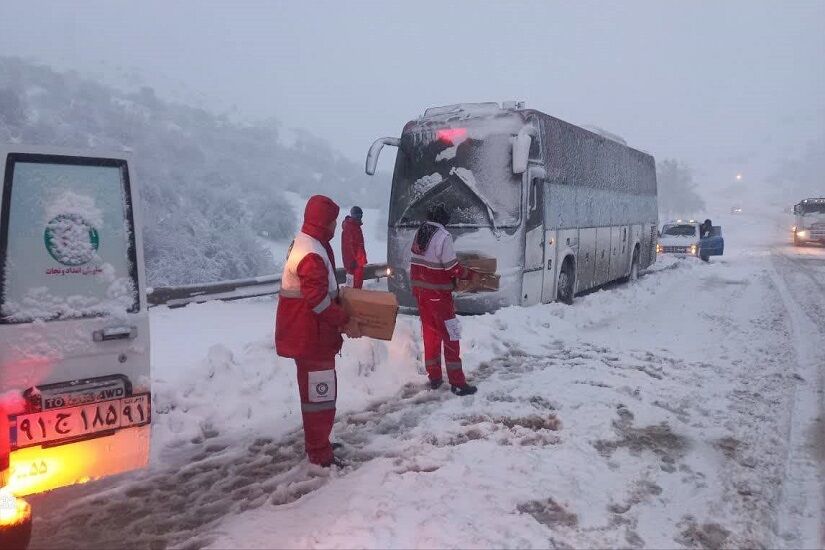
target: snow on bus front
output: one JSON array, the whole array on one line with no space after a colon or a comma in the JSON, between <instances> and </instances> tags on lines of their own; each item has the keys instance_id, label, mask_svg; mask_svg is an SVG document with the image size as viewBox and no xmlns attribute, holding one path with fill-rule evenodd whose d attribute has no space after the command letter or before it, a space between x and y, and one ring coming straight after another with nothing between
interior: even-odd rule
<instances>
[{"instance_id":1,"label":"snow on bus front","mask_svg":"<svg viewBox=\"0 0 825 550\"><path fill-rule=\"evenodd\" d=\"M472 253L495 257L503 274L500 291L493 293L458 297L457 307L464 312L481 312L517 302L520 283L521 247L519 232L522 221L522 177L512 173L512 138L524 124L518 115L508 114L502 116L473 118L461 120L451 125L440 119L426 119L407 126L401 138L394 171L389 218L388 261L396 273L390 281L390 288L398 294L402 305L414 307L407 276L410 244L417 228L426 218L427 212L434 204L443 203L452 214L448 228L453 236L457 253Z\"/></svg>"}]
</instances>

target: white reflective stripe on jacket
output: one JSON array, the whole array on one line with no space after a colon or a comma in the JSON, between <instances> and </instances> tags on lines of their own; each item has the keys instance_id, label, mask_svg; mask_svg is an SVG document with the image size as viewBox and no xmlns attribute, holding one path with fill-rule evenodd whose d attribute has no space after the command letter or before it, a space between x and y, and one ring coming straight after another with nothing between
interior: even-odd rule
<instances>
[{"instance_id":1,"label":"white reflective stripe on jacket","mask_svg":"<svg viewBox=\"0 0 825 550\"><path fill-rule=\"evenodd\" d=\"M417 254L411 251L410 263L432 269L445 270L453 268L458 262L454 249L452 235L445 229L443 225L433 222L426 222L439 228L432 237L424 254Z\"/></svg>"},{"instance_id":2,"label":"white reflective stripe on jacket","mask_svg":"<svg viewBox=\"0 0 825 550\"><path fill-rule=\"evenodd\" d=\"M297 272L298 266L307 254L317 254L323 261L327 269L328 281L328 295L312 310L316 313L320 313L325 310L338 295L338 286L335 272L325 247L316 239L300 231L292 243L284 269L281 281L280 296L288 298L302 298L300 280Z\"/></svg>"}]
</instances>

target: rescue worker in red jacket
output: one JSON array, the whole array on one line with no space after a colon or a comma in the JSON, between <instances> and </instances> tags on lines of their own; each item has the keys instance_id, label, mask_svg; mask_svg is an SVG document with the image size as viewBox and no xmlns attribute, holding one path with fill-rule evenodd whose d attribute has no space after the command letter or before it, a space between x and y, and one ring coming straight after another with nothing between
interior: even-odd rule
<instances>
[{"instance_id":1,"label":"rescue worker in red jacket","mask_svg":"<svg viewBox=\"0 0 825 550\"><path fill-rule=\"evenodd\" d=\"M306 452L310 462L325 467L337 464L329 438L334 422L337 392L337 381L334 358L343 345L342 332L351 337L359 337L357 325L339 304L334 255L329 243L335 232L340 207L328 197L317 195L310 198L305 209L303 225L290 247L283 273L275 323L275 344L278 355L295 359L304 430Z\"/></svg>"},{"instance_id":2,"label":"rescue worker in red jacket","mask_svg":"<svg viewBox=\"0 0 825 550\"><path fill-rule=\"evenodd\" d=\"M428 211L427 220L418 229L412 243L410 273L412 291L418 303L423 335L425 364L431 388L436 389L443 384L441 359L443 350L447 375L453 393L457 395L472 395L478 388L467 383L465 377L460 356L460 325L456 317L452 295L455 279L472 279L473 273L459 264L453 246L453 238L444 226L449 223L449 212L443 204L436 204Z\"/></svg>"},{"instance_id":3,"label":"rescue worker in red jacket","mask_svg":"<svg viewBox=\"0 0 825 550\"><path fill-rule=\"evenodd\" d=\"M345 218L342 224L342 234L341 238L342 254L342 259L347 276L347 284L359 289L363 286L364 267L367 263L363 234L361 229L362 223L363 212L361 208L357 206L352 206L350 215Z\"/></svg>"}]
</instances>

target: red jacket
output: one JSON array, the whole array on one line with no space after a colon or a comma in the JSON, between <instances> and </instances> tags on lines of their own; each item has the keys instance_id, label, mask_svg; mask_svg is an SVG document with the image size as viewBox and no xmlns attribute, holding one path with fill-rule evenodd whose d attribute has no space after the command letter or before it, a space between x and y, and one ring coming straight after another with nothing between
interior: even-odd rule
<instances>
[{"instance_id":1,"label":"red jacket","mask_svg":"<svg viewBox=\"0 0 825 550\"><path fill-rule=\"evenodd\" d=\"M310 198L306 206L302 229L291 245L282 278L275 324L275 345L278 356L307 359L332 359L340 350L343 342L341 333L348 320L348 315L339 304L334 255L329 243L334 233L334 226L339 210L338 206L328 197L317 195Z\"/></svg>"},{"instance_id":2,"label":"red jacket","mask_svg":"<svg viewBox=\"0 0 825 550\"><path fill-rule=\"evenodd\" d=\"M342 259L345 270L349 273L353 273L357 268L365 266L367 261L363 235L361 227L362 222L347 215L342 224L342 234L341 238L342 252Z\"/></svg>"},{"instance_id":3,"label":"red jacket","mask_svg":"<svg viewBox=\"0 0 825 550\"><path fill-rule=\"evenodd\" d=\"M413 294L416 298L443 297L451 296L455 279L465 279L470 277L470 272L459 263L453 248L453 239L449 232L440 224L428 221L422 224L416 233L411 246L411 254L410 277Z\"/></svg>"}]
</instances>

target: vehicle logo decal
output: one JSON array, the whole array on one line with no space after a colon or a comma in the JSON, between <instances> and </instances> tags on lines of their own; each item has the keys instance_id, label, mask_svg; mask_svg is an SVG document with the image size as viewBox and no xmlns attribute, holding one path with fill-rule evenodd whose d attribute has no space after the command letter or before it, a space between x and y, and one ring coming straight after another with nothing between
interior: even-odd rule
<instances>
[{"instance_id":1,"label":"vehicle logo decal","mask_svg":"<svg viewBox=\"0 0 825 550\"><path fill-rule=\"evenodd\" d=\"M47 223L44 235L44 241L46 248L53 259L66 266L78 266L86 264L95 257L99 246L99 235L97 229L83 217L78 214L59 214Z\"/></svg>"}]
</instances>

